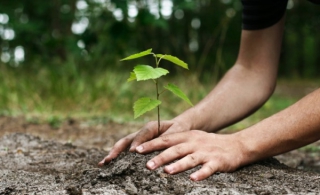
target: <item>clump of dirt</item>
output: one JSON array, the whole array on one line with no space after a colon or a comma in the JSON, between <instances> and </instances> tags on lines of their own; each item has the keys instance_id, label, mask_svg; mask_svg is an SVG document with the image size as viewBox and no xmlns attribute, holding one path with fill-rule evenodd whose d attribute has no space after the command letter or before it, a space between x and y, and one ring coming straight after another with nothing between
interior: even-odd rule
<instances>
[{"instance_id":1,"label":"clump of dirt","mask_svg":"<svg viewBox=\"0 0 320 195\"><path fill-rule=\"evenodd\" d=\"M3 136L0 140L0 194L71 194L75 195L86 194L293 194L320 193L320 174L303 171L287 167L274 159L269 159L243 168L233 173L221 173L212 175L209 179L199 182L194 182L189 179L189 174L198 168L174 175L169 175L163 172L162 167L153 172L145 168L146 162L158 152L146 155L142 155L134 153L124 153L108 165L102 168L97 168L97 163L106 155L105 151L97 149L91 149L78 147L71 144L64 144L53 141L46 141L34 136L22 133L16 133Z\"/></svg>"}]
</instances>

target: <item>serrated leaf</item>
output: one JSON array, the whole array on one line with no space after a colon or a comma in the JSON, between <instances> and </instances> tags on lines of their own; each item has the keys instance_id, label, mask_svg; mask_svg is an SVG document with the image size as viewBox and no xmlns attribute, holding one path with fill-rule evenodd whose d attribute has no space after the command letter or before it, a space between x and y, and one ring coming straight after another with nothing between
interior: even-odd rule
<instances>
[{"instance_id":1,"label":"serrated leaf","mask_svg":"<svg viewBox=\"0 0 320 195\"><path fill-rule=\"evenodd\" d=\"M189 104L192 106L193 106L193 105L189 99L185 94L180 88L173 84L170 84L170 83L166 86L163 87L167 89L180 98L184 100Z\"/></svg>"},{"instance_id":2,"label":"serrated leaf","mask_svg":"<svg viewBox=\"0 0 320 195\"><path fill-rule=\"evenodd\" d=\"M188 69L188 64L178 58L174 56L170 55L156 54L157 57L167 60L173 63L186 69Z\"/></svg>"},{"instance_id":3,"label":"serrated leaf","mask_svg":"<svg viewBox=\"0 0 320 195\"><path fill-rule=\"evenodd\" d=\"M136 75L133 71L132 73L131 71L130 76L127 80L127 82L133 81L137 79L136 76Z\"/></svg>"},{"instance_id":4,"label":"serrated leaf","mask_svg":"<svg viewBox=\"0 0 320 195\"><path fill-rule=\"evenodd\" d=\"M148 49L148 50L143 51L139 53L133 54L127 57L120 60L120 61L129 60L135 59L138 58L151 54L152 49Z\"/></svg>"},{"instance_id":5,"label":"serrated leaf","mask_svg":"<svg viewBox=\"0 0 320 195\"><path fill-rule=\"evenodd\" d=\"M152 79L156 79L169 73L169 71L165 69L161 68L153 68L152 66L146 65L137 65L136 67L135 65L133 72L135 73L137 80L138 81Z\"/></svg>"},{"instance_id":6,"label":"serrated leaf","mask_svg":"<svg viewBox=\"0 0 320 195\"><path fill-rule=\"evenodd\" d=\"M162 103L161 102L161 101L149 98L150 97L145 97L138 99L134 104L134 108L133 106L134 112L134 117L135 119L147 112L155 108Z\"/></svg>"}]
</instances>

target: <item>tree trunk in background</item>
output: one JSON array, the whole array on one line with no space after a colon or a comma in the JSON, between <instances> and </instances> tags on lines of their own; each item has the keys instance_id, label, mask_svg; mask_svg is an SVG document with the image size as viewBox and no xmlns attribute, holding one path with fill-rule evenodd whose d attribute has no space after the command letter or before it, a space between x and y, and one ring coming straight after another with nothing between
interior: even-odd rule
<instances>
[{"instance_id":1,"label":"tree trunk in background","mask_svg":"<svg viewBox=\"0 0 320 195\"><path fill-rule=\"evenodd\" d=\"M52 36L58 43L55 48L55 52L63 62L67 60L67 49L66 47L68 38L72 35L71 27L75 17L76 5L76 0L69 0L65 1L61 0L55 0L51 1L52 6L51 13L51 22ZM66 13L62 13L62 6L69 6L70 10Z\"/></svg>"}]
</instances>

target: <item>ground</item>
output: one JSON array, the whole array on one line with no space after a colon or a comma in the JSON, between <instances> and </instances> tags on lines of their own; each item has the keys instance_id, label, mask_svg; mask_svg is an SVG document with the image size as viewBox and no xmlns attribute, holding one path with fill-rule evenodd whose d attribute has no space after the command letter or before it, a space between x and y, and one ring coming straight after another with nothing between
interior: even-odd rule
<instances>
[{"instance_id":1,"label":"ground","mask_svg":"<svg viewBox=\"0 0 320 195\"><path fill-rule=\"evenodd\" d=\"M187 178L191 171L172 176L163 173L161 168L156 171L150 171L145 168L145 164L155 153L144 156L130 153L124 154L105 168L98 168L97 164L107 153L116 140L128 133L137 130L142 124L119 124L108 120L98 121L85 121L70 119L63 122L60 126L38 123L32 120L21 117L0 117L0 194L276 194L315 193L320 192L320 170L318 149L319 143L315 143L302 150L298 150L275 157L292 168L288 167L274 159L270 159L243 168L233 173L224 173L216 174L201 182L192 182Z\"/></svg>"}]
</instances>

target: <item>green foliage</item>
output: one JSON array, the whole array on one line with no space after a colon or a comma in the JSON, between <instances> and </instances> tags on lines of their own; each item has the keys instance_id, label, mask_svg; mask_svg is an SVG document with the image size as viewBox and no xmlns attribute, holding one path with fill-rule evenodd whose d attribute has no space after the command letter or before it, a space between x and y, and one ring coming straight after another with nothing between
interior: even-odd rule
<instances>
[{"instance_id":1,"label":"green foliage","mask_svg":"<svg viewBox=\"0 0 320 195\"><path fill-rule=\"evenodd\" d=\"M49 125L53 128L56 129L60 128L61 124L62 126L62 122L61 118L60 118L56 116L50 116L47 120Z\"/></svg>"},{"instance_id":2,"label":"green foliage","mask_svg":"<svg viewBox=\"0 0 320 195\"><path fill-rule=\"evenodd\" d=\"M137 80L136 73L135 72L132 72L131 71L130 76L127 80L128 82L132 81Z\"/></svg>"},{"instance_id":3,"label":"green foliage","mask_svg":"<svg viewBox=\"0 0 320 195\"><path fill-rule=\"evenodd\" d=\"M176 86L177 85L171 84L170 83L166 86L163 86L177 96L185 101L190 105L193 106L193 105L189 99L185 94L186 93L183 93L181 89Z\"/></svg>"},{"instance_id":4,"label":"green foliage","mask_svg":"<svg viewBox=\"0 0 320 195\"><path fill-rule=\"evenodd\" d=\"M56 73L46 67L44 67L36 71L31 71L24 69L9 68L0 64L0 116L25 116L28 122L35 123L56 123L52 118L59 116L62 121L71 117L77 119L94 120L94 124L90 123L84 123L90 125L107 123L108 121L125 122L132 122L134 119L132 109L133 103L141 97L143 97L154 94L153 82L122 82L127 79L127 75L123 71L112 69L107 69L93 74L84 70L79 70L75 73L68 70L72 64L65 63L63 64L52 64L52 66L57 67ZM287 89L289 90L277 90L268 102L260 109L256 113L242 121L227 129L231 131L237 131L252 125L273 114L291 105L305 95L306 90L311 88L315 89L319 86L320 80L279 80L278 87ZM181 74L171 77L170 75L160 79L164 85L171 83L177 84L188 96L192 102L197 102L204 98L212 88L212 82L199 82L197 75L192 71L186 79L185 74ZM165 90L160 97L162 102L161 113L162 118L172 118L189 108L189 104L172 95ZM135 119L135 123L145 122L151 118L156 119L158 113L153 110Z\"/></svg>"},{"instance_id":5,"label":"green foliage","mask_svg":"<svg viewBox=\"0 0 320 195\"><path fill-rule=\"evenodd\" d=\"M23 0L17 1L8 1L2 2L0 9L0 14L5 13L9 18L8 24L2 25L0 22L0 29L14 29L15 36L13 40L9 41L0 38L0 44L2 48L6 48L5 51L13 51L14 48L18 46L23 46L25 53L25 62L31 63L27 65L31 66L33 62L37 60L42 61L47 61L50 59L66 60L68 55L75 52L79 52L81 50L76 47L76 41L75 36L72 32L71 29L73 22L78 19L75 17L76 9L75 9L77 1L75 0L53 0L49 2L41 1L37 0L33 1Z\"/></svg>"},{"instance_id":6,"label":"green foliage","mask_svg":"<svg viewBox=\"0 0 320 195\"><path fill-rule=\"evenodd\" d=\"M152 79L156 79L169 73L169 71L165 69L161 68L154 68L148 65L138 65L134 67L133 73L135 76L137 81L147 80ZM134 75L133 77L132 72L129 79L133 79Z\"/></svg>"},{"instance_id":7,"label":"green foliage","mask_svg":"<svg viewBox=\"0 0 320 195\"><path fill-rule=\"evenodd\" d=\"M163 68L159 68L159 64L162 59L165 59L173 63L178 66L188 69L188 65L184 62L178 58L170 55L157 54L151 53L152 49L148 49L148 50L135 54L129 56L121 60L130 60L142 57L147 55L152 54L155 59L156 63L155 68L151 66L147 65L138 65L134 67L133 72L130 73L130 77L126 80L129 81L137 80L135 81L153 80L155 84L157 95L157 99L155 100L148 97L141 98L134 103L134 119L153 109L158 107L158 121L160 125L160 114L159 107L161 103L159 100L160 93L159 92L159 83L158 79L163 76L168 74L170 72ZM176 86L172 84L169 84L163 88L171 91L175 95L185 101L192 106L192 104L188 97L183 93L181 89Z\"/></svg>"},{"instance_id":8,"label":"green foliage","mask_svg":"<svg viewBox=\"0 0 320 195\"><path fill-rule=\"evenodd\" d=\"M120 60L120 61L129 60L135 59L138 58L151 54L152 49L148 49L148 50L135 54L129 56L125 58Z\"/></svg>"},{"instance_id":9,"label":"green foliage","mask_svg":"<svg viewBox=\"0 0 320 195\"><path fill-rule=\"evenodd\" d=\"M177 65L182 67L183 68L188 69L188 65L186 63L174 56L169 55L157 54L156 56L161 59L164 59L169 61Z\"/></svg>"},{"instance_id":10,"label":"green foliage","mask_svg":"<svg viewBox=\"0 0 320 195\"><path fill-rule=\"evenodd\" d=\"M155 108L161 104L161 101L149 98L150 97L145 97L137 100L134 104L134 118L137 118L147 112Z\"/></svg>"},{"instance_id":11,"label":"green foliage","mask_svg":"<svg viewBox=\"0 0 320 195\"><path fill-rule=\"evenodd\" d=\"M305 146L299 149L301 151L303 151L309 153L319 153L320 151L320 147L317 145L309 145Z\"/></svg>"},{"instance_id":12,"label":"green foliage","mask_svg":"<svg viewBox=\"0 0 320 195\"><path fill-rule=\"evenodd\" d=\"M51 66L53 61L63 63L74 57L77 66L89 71L100 71L109 68L117 68L121 56L153 46L154 50L161 51L177 56L183 56L184 60L189 62L190 67L202 81L214 78L220 78L235 62L239 46L241 27L241 0L222 1L204 0L206 1L172 0L172 12L170 16L161 14L162 0L154 1L138 0L134 1L124 0L101 1L89 0L56 0L46 1L36 0L32 1L28 0L10 1L2 1L0 8L0 54L2 61L8 65L32 68L36 70L45 66ZM320 68L318 64L320 57L317 53L320 43L318 36L319 23L318 8L307 1L299 1L299 3L293 3L287 13L286 29L283 44L283 50L280 61L279 75L289 77L318 78L320 74ZM14 55L16 48L24 48L24 62L16 63ZM175 67L168 68L171 74L175 74L177 70ZM133 17L129 14L134 7L137 15ZM176 63L168 55L162 59ZM12 29L14 36L10 39L6 38ZM75 27L82 28L81 32L75 32ZM151 60L147 60L142 64L152 64ZM122 13L120 18L116 17L116 13ZM147 54L152 51L146 50L143 54ZM158 12L150 8L157 8Z\"/></svg>"},{"instance_id":13,"label":"green foliage","mask_svg":"<svg viewBox=\"0 0 320 195\"><path fill-rule=\"evenodd\" d=\"M30 71L26 69L9 68L0 64L0 115L13 116L22 115L32 120L39 117L54 127L59 127L59 120L56 116L64 118L70 116L75 116L79 117L84 116L101 115L105 115L113 117L112 114L116 114L120 115L122 109L123 117L127 114L129 119L131 113L123 111L126 108L132 104L131 97L136 94L128 89L129 84L126 83L119 86L119 83L126 79L126 75L117 70L111 69L106 70L93 74L84 70L75 72L67 70L72 69L73 64L65 63L52 65L52 67L57 67L54 70L44 67L35 71ZM114 113L110 113L112 109Z\"/></svg>"}]
</instances>

